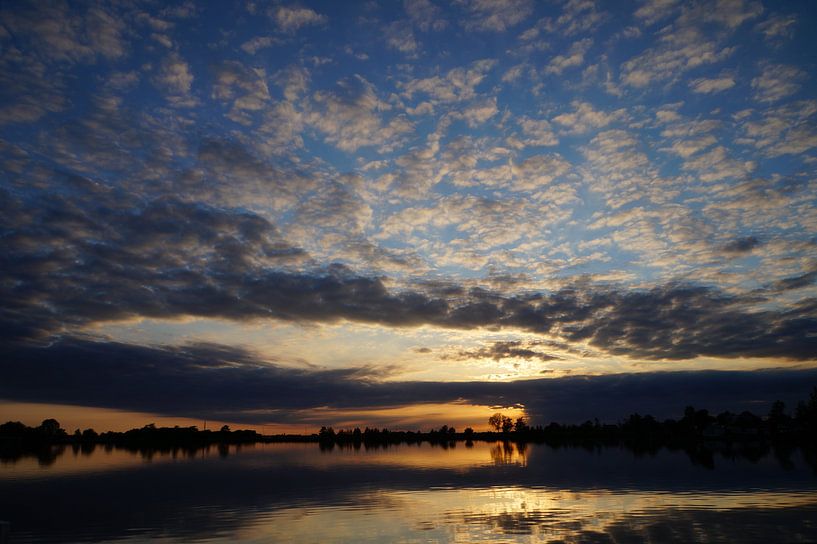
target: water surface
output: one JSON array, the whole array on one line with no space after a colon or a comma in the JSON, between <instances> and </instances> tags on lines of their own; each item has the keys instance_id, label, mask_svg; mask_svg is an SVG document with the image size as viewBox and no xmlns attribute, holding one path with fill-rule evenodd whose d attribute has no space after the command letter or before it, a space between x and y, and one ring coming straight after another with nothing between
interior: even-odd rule
<instances>
[{"instance_id":1,"label":"water surface","mask_svg":"<svg viewBox=\"0 0 817 544\"><path fill-rule=\"evenodd\" d=\"M463 442L450 447L423 445L322 449L316 444L264 444L210 448L196 451L135 452L112 448L56 449L48 455L26 456L0 463L0 518L12 522L12 542L385 542L805 542L817 540L817 474L798 450L745 456L727 453L667 451L638 455L626 449L551 448L545 445L477 442L468 448Z\"/></svg>"}]
</instances>

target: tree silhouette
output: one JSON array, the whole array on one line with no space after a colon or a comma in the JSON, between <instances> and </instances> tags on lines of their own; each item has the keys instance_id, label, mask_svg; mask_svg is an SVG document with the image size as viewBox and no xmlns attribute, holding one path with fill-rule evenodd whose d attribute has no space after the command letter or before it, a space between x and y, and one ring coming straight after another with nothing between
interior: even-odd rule
<instances>
[{"instance_id":1,"label":"tree silhouette","mask_svg":"<svg viewBox=\"0 0 817 544\"><path fill-rule=\"evenodd\" d=\"M56 419L50 418L42 421L39 430L42 434L48 437L56 437L67 434L61 427L59 423Z\"/></svg>"},{"instance_id":2,"label":"tree silhouette","mask_svg":"<svg viewBox=\"0 0 817 544\"><path fill-rule=\"evenodd\" d=\"M508 433L513 427L513 422L511 418L502 414L498 412L489 417L488 422L497 432L501 431L504 433Z\"/></svg>"}]
</instances>

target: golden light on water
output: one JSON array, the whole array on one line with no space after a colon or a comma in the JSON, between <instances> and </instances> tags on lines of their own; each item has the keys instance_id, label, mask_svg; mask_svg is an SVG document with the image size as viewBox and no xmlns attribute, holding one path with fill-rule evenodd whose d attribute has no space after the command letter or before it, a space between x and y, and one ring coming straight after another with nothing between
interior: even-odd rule
<instances>
[{"instance_id":1,"label":"golden light on water","mask_svg":"<svg viewBox=\"0 0 817 544\"><path fill-rule=\"evenodd\" d=\"M230 541L345 542L586 542L591 541L731 542L751 534L756 542L772 542L771 534L785 541L802 541L814 532L807 520L817 509L817 497L809 486L794 485L798 477L787 476L789 485L764 486L764 474L808 474L802 458L794 455L792 468L784 469L773 461L722 458L722 482L709 469L691 464L684 452L663 451L647 459L613 448L603 452L566 448L552 449L544 445L478 441L470 445L421 444L382 447L361 445L325 449L314 443L260 444L187 450L147 451L66 447L51 457L31 455L3 462L0 478L4 485L38 486L46 482L98 481L103 482L160 482L172 473L187 474L172 480L203 494L194 500L217 510L216 537ZM185 494L178 489L177 504L171 499L167 523L185 524L175 516L188 516ZM739 476L751 465L760 477L750 487ZM167 541L186 541L195 531ZM210 489L230 482L229 488ZM75 515L68 505L60 509Z\"/></svg>"},{"instance_id":2,"label":"golden light on water","mask_svg":"<svg viewBox=\"0 0 817 544\"><path fill-rule=\"evenodd\" d=\"M811 492L740 492L728 493L694 492L682 493L597 489L582 491L505 486L491 488L461 489L436 489L424 491L379 491L360 495L348 504L327 508L295 507L271 512L240 532L237 538L246 540L287 538L296 541L351 541L364 535L364 540L414 541L421 536L427 541L468 542L480 541L549 542L585 542L593 536L600 537L621 532L644 539L658 526L672 527L678 536L692 531L706 537L706 529L700 528L695 516L701 513L723 512L725 516L737 516L758 509L770 510L817 506L817 500ZM287 519L285 536L281 531L282 519Z\"/></svg>"}]
</instances>

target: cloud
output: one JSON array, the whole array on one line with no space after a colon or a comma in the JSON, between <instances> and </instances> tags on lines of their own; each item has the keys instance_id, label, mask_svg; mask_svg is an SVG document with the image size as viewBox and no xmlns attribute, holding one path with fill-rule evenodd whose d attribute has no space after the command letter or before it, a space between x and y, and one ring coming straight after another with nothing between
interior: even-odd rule
<instances>
[{"instance_id":1,"label":"cloud","mask_svg":"<svg viewBox=\"0 0 817 544\"><path fill-rule=\"evenodd\" d=\"M241 49L247 53L252 55L256 54L259 50L271 47L279 43L279 39L269 36L257 36L241 44Z\"/></svg>"},{"instance_id":2,"label":"cloud","mask_svg":"<svg viewBox=\"0 0 817 544\"><path fill-rule=\"evenodd\" d=\"M592 44L592 40L588 38L576 42L572 44L569 50L566 54L553 57L549 63L544 69L544 73L549 74L560 74L566 69L572 67L578 67L582 65L584 61L584 56Z\"/></svg>"},{"instance_id":3,"label":"cloud","mask_svg":"<svg viewBox=\"0 0 817 544\"><path fill-rule=\"evenodd\" d=\"M456 358L460 360L479 359L492 359L495 361L517 358L526 360L535 359L542 361L560 360L559 356L553 355L532 349L538 344L534 342L525 343L521 341L505 341L503 342L495 342L486 347L475 350L467 350L461 351L456 354ZM453 356L443 356L443 359L449 359Z\"/></svg>"},{"instance_id":4,"label":"cloud","mask_svg":"<svg viewBox=\"0 0 817 544\"><path fill-rule=\"evenodd\" d=\"M596 10L597 2L593 0L568 0L564 5L562 14L554 20L550 18L546 19L544 26L547 33L558 33L564 36L572 36L580 33L593 31L601 23L606 19L606 15Z\"/></svg>"},{"instance_id":5,"label":"cloud","mask_svg":"<svg viewBox=\"0 0 817 544\"><path fill-rule=\"evenodd\" d=\"M288 102L293 103L303 95L308 90L311 74L305 67L291 65L280 70L274 74L273 80L282 90L285 98Z\"/></svg>"},{"instance_id":6,"label":"cloud","mask_svg":"<svg viewBox=\"0 0 817 544\"><path fill-rule=\"evenodd\" d=\"M486 77L488 73L497 62L489 59L472 62L468 68L462 67L454 68L447 72L445 76L435 76L428 78L411 80L401 84L406 98L410 99L416 94L425 94L438 103L448 103L471 99L476 96L476 88Z\"/></svg>"},{"instance_id":7,"label":"cloud","mask_svg":"<svg viewBox=\"0 0 817 544\"><path fill-rule=\"evenodd\" d=\"M429 0L404 0L403 6L413 25L420 29L423 32L433 31L437 32L446 28L448 23L442 16L442 10Z\"/></svg>"},{"instance_id":8,"label":"cloud","mask_svg":"<svg viewBox=\"0 0 817 544\"><path fill-rule=\"evenodd\" d=\"M633 412L651 413L659 417L678 416L686 405L704 406L714 411L752 409L757 412L757 403L781 399L791 404L807 396L817 376L815 370L772 370L748 372L679 372L582 376L509 382L405 382L383 381L384 373L368 367L327 370L306 370L276 366L243 349L214 344L192 344L180 346L141 346L111 342L66 338L45 347L4 345L0 350L0 370L5 378L0 384L0 397L10 400L84 405L192 417L256 423L300 421L305 410L320 408L332 410L392 407L420 403L466 403L485 406L522 405L536 424L550 421L579 422L596 417L611 423ZM500 345L496 353L513 352L517 347Z\"/></svg>"},{"instance_id":9,"label":"cloud","mask_svg":"<svg viewBox=\"0 0 817 544\"><path fill-rule=\"evenodd\" d=\"M774 283L773 288L777 290L784 291L805 288L817 283L817 266L812 266L808 272L796 276L785 278Z\"/></svg>"},{"instance_id":10,"label":"cloud","mask_svg":"<svg viewBox=\"0 0 817 544\"><path fill-rule=\"evenodd\" d=\"M470 16L465 19L462 24L468 30L501 32L524 21L533 12L533 3L529 0L458 0L459 4L463 6Z\"/></svg>"},{"instance_id":11,"label":"cloud","mask_svg":"<svg viewBox=\"0 0 817 544\"><path fill-rule=\"evenodd\" d=\"M412 55L418 50L419 45L415 39L411 26L401 21L390 23L384 30L385 37L387 46L402 53Z\"/></svg>"},{"instance_id":12,"label":"cloud","mask_svg":"<svg viewBox=\"0 0 817 544\"><path fill-rule=\"evenodd\" d=\"M31 123L39 120L48 114L64 110L70 103L65 93L66 85L63 77L47 68L45 64L29 52L24 52L12 46L5 49L0 57L0 126L12 123Z\"/></svg>"},{"instance_id":13,"label":"cloud","mask_svg":"<svg viewBox=\"0 0 817 544\"><path fill-rule=\"evenodd\" d=\"M735 29L745 22L759 17L764 11L762 3L755 0L716 0L712 3L690 3L682 12L678 20L678 24L716 23L730 31Z\"/></svg>"},{"instance_id":14,"label":"cloud","mask_svg":"<svg viewBox=\"0 0 817 544\"><path fill-rule=\"evenodd\" d=\"M761 74L753 79L751 83L752 88L755 92L755 99L761 102L774 102L786 97L797 92L801 86L798 81L803 79L805 75L800 69L792 66L765 63L761 65Z\"/></svg>"},{"instance_id":15,"label":"cloud","mask_svg":"<svg viewBox=\"0 0 817 544\"><path fill-rule=\"evenodd\" d=\"M763 12L763 6L757 2L745 2L741 0L719 0L714 3L693 3L685 5L674 22L658 31L658 44L637 55L621 65L621 82L627 86L642 89L661 81L677 81L683 73L698 67L719 62L729 57L735 51L734 47L723 47L724 40L744 22L757 17ZM675 11L676 2L653 2L646 3L635 14L651 23L662 19L667 13ZM708 25L717 24L723 31L717 33L707 32Z\"/></svg>"},{"instance_id":16,"label":"cloud","mask_svg":"<svg viewBox=\"0 0 817 544\"><path fill-rule=\"evenodd\" d=\"M0 12L0 95L0 124L35 122L49 114L62 111L72 103L67 93L71 76L70 70L74 65L121 61L129 54L129 47L125 22L127 14L118 13L109 6L86 5L71 9L67 3L42 4L37 2L19 2L12 6L5 6Z\"/></svg>"},{"instance_id":17,"label":"cloud","mask_svg":"<svg viewBox=\"0 0 817 544\"><path fill-rule=\"evenodd\" d=\"M687 158L717 143L717 139L710 135L706 135L699 138L680 139L673 142L669 150L674 153L684 158Z\"/></svg>"},{"instance_id":18,"label":"cloud","mask_svg":"<svg viewBox=\"0 0 817 544\"><path fill-rule=\"evenodd\" d=\"M514 177L511 188L517 191L531 191L543 188L551 183L555 179L565 175L571 170L571 164L558 154L541 155L534 155L515 164L511 163L511 171Z\"/></svg>"},{"instance_id":19,"label":"cloud","mask_svg":"<svg viewBox=\"0 0 817 544\"><path fill-rule=\"evenodd\" d=\"M554 146L559 144L559 140L549 123L543 119L533 119L526 116L519 116L517 121L525 137L520 143L526 146Z\"/></svg>"},{"instance_id":20,"label":"cloud","mask_svg":"<svg viewBox=\"0 0 817 544\"><path fill-rule=\"evenodd\" d=\"M755 169L757 165L754 161L742 161L731 157L729 152L724 146L718 146L713 148L705 153L687 159L682 166L685 170L695 171L702 181L710 182L727 178L743 179Z\"/></svg>"},{"instance_id":21,"label":"cloud","mask_svg":"<svg viewBox=\"0 0 817 544\"><path fill-rule=\"evenodd\" d=\"M224 139L209 138L201 141L198 146L196 170L182 175L174 190L185 194L186 189L195 188L196 197L192 202L201 201L217 203L222 206L242 206L261 205L279 210L289 208L295 205L299 198L299 192L307 193L316 187L316 182L309 176L293 168L282 168L261 158L243 143Z\"/></svg>"},{"instance_id":22,"label":"cloud","mask_svg":"<svg viewBox=\"0 0 817 544\"><path fill-rule=\"evenodd\" d=\"M137 316L170 319L191 316L237 320L270 319L298 322L334 322L341 320L401 327L425 325L454 329L505 328L558 336L570 342L584 342L606 353L644 359L688 359L698 357L775 357L809 360L817 353L817 307L807 301L779 310L751 308L755 300L695 285L670 284L647 290L628 291L611 288L568 288L552 293L514 294L473 289L454 296L442 296L416 288L388 289L382 278L358 275L343 267L307 270L292 269L303 264L304 251L285 242L270 222L252 213L164 199L143 202L115 189L72 177L73 196L43 193L23 199L2 192L2 245L0 294L5 302L0 317L4 338L42 341L64 331L79 330L89 324L133 318ZM458 205L467 206L480 237L488 240L523 223L510 213L515 204L470 199Z\"/></svg>"},{"instance_id":23,"label":"cloud","mask_svg":"<svg viewBox=\"0 0 817 544\"><path fill-rule=\"evenodd\" d=\"M525 64L518 64L511 67L502 75L501 81L505 83L509 83L514 82L520 79L524 72L527 67Z\"/></svg>"},{"instance_id":24,"label":"cloud","mask_svg":"<svg viewBox=\"0 0 817 544\"><path fill-rule=\"evenodd\" d=\"M455 115L465 120L469 127L474 128L484 123L496 115L499 111L496 102L496 97L492 97L477 101L459 111Z\"/></svg>"},{"instance_id":25,"label":"cloud","mask_svg":"<svg viewBox=\"0 0 817 544\"><path fill-rule=\"evenodd\" d=\"M318 13L309 8L294 6L278 6L270 10L270 14L277 25L283 31L289 33L293 33L304 27L324 24L329 20L326 16Z\"/></svg>"},{"instance_id":26,"label":"cloud","mask_svg":"<svg viewBox=\"0 0 817 544\"><path fill-rule=\"evenodd\" d=\"M359 75L339 80L333 89L314 92L312 107L307 117L308 123L324 134L327 141L343 151L354 151L361 147L378 145L382 147L390 145L403 134L410 132L413 127L412 123L403 116L397 115L386 121L380 115L391 108L389 104L379 99L372 84Z\"/></svg>"},{"instance_id":27,"label":"cloud","mask_svg":"<svg viewBox=\"0 0 817 544\"><path fill-rule=\"evenodd\" d=\"M763 34L765 40L772 45L780 45L785 41L792 38L797 21L797 18L793 15L783 16L785 15L775 15L757 24L755 29Z\"/></svg>"},{"instance_id":28,"label":"cloud","mask_svg":"<svg viewBox=\"0 0 817 544\"><path fill-rule=\"evenodd\" d=\"M634 15L638 18L644 20L645 24L650 25L661 20L665 19L675 12L676 8L680 5L680 0L645 0L639 8L635 11Z\"/></svg>"},{"instance_id":29,"label":"cloud","mask_svg":"<svg viewBox=\"0 0 817 544\"><path fill-rule=\"evenodd\" d=\"M817 112L817 101L809 100L801 100L765 110L759 117L749 117L743 120L742 125L744 136L741 141L762 151L766 156L773 157L784 155L798 155L817 146L817 132L814 128L811 119Z\"/></svg>"},{"instance_id":30,"label":"cloud","mask_svg":"<svg viewBox=\"0 0 817 544\"><path fill-rule=\"evenodd\" d=\"M296 222L303 224L308 228L318 226L337 229L347 235L352 234L360 235L372 218L372 209L359 197L354 188L354 183L344 183L341 179L322 185L317 195L308 199L298 207Z\"/></svg>"},{"instance_id":31,"label":"cloud","mask_svg":"<svg viewBox=\"0 0 817 544\"><path fill-rule=\"evenodd\" d=\"M603 3L581 0L548 4L416 0L382 9L368 3L335 18L310 4L271 3L254 9L269 28L240 27L207 37L181 29L206 26L204 19L179 23L162 7L134 13L127 5L16 4L0 13L0 102L2 186L0 293L4 331L15 338L52 342L102 326L130 335L131 327L110 322L135 319L219 319L297 323L355 322L381 327L470 330L519 331L561 338L620 361L740 357L809 359L815 311L807 302L814 290L810 240L817 220L814 210L817 101L805 98L813 77L797 58L747 45L752 38L769 49L804 25L803 10L764 15L757 2L639 2L610 18ZM323 23L347 25L356 35L338 44L334 27L318 33ZM433 277L457 287L459 294L440 293L423 281ZM627 304L642 304L650 320L620 313ZM395 62L422 53L428 62ZM744 326L737 332L723 328L729 321ZM344 51L369 54L365 63ZM384 51L364 49L378 42Z\"/></svg>"},{"instance_id":32,"label":"cloud","mask_svg":"<svg viewBox=\"0 0 817 544\"><path fill-rule=\"evenodd\" d=\"M621 83L634 88L644 88L662 81L669 80L675 81L685 72L698 67L720 62L733 54L734 48L722 47L720 41L709 37L700 27L701 18L707 18L699 14L699 17L688 16L681 18L674 24L659 31L658 45L648 49L622 64L620 73Z\"/></svg>"},{"instance_id":33,"label":"cloud","mask_svg":"<svg viewBox=\"0 0 817 544\"><path fill-rule=\"evenodd\" d=\"M692 91L696 93L703 93L705 94L721 92L734 87L735 81L733 77L729 76L713 78L698 78L689 82L689 86Z\"/></svg>"},{"instance_id":34,"label":"cloud","mask_svg":"<svg viewBox=\"0 0 817 544\"><path fill-rule=\"evenodd\" d=\"M603 128L617 120L623 119L626 110L621 109L610 112L599 111L594 109L592 104L580 101L575 101L571 103L575 111L561 114L553 118L553 121L565 127L568 133L577 134L585 133L593 129Z\"/></svg>"},{"instance_id":35,"label":"cloud","mask_svg":"<svg viewBox=\"0 0 817 544\"><path fill-rule=\"evenodd\" d=\"M737 253L737 254L750 252L755 248L763 244L754 236L744 237L735 239L729 242L722 247L722 251L729 253Z\"/></svg>"},{"instance_id":36,"label":"cloud","mask_svg":"<svg viewBox=\"0 0 817 544\"><path fill-rule=\"evenodd\" d=\"M182 107L191 107L197 105L197 101L190 93L194 78L191 67L177 52L171 52L161 62L152 80L156 87L165 92L165 98L173 104Z\"/></svg>"},{"instance_id":37,"label":"cloud","mask_svg":"<svg viewBox=\"0 0 817 544\"><path fill-rule=\"evenodd\" d=\"M49 61L80 62L93 62L99 57L112 60L124 57L129 49L124 37L126 28L125 22L117 15L101 6L90 5L86 9L70 10L68 4L58 3L43 5L37 2L22 2L13 9L3 9L0 13L2 24L17 36L26 38L32 48Z\"/></svg>"},{"instance_id":38,"label":"cloud","mask_svg":"<svg viewBox=\"0 0 817 544\"><path fill-rule=\"evenodd\" d=\"M213 66L213 81L212 98L233 104L230 115L233 119L240 122L244 111L257 111L265 108L270 99L270 95L266 80L266 74L264 70L259 68L254 69L248 68L238 61L226 61Z\"/></svg>"}]
</instances>

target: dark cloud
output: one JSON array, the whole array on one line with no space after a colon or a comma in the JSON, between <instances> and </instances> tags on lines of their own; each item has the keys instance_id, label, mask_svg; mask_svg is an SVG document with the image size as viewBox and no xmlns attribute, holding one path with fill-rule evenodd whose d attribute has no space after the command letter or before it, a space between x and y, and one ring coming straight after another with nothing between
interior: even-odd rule
<instances>
[{"instance_id":1,"label":"dark cloud","mask_svg":"<svg viewBox=\"0 0 817 544\"><path fill-rule=\"evenodd\" d=\"M519 358L527 360L536 359L543 361L548 361L560 359L560 357L532 349L531 348L541 344L539 342L505 341L506 342L494 342L489 346L474 350L464 350L457 353L456 356L445 356L442 358L455 358L460 360L467 359L484 359L489 358L497 361L507 358Z\"/></svg>"},{"instance_id":2,"label":"dark cloud","mask_svg":"<svg viewBox=\"0 0 817 544\"><path fill-rule=\"evenodd\" d=\"M778 357L807 361L817 357L817 311L813 298L775 310L761 295L737 295L697 285L672 283L646 290L628 290L583 284L548 293L512 293L466 287L450 282L422 283L403 288L387 288L386 278L362 275L342 265L315 267L303 250L288 243L269 220L240 208L222 208L170 198L147 198L79 176L55 173L63 178L57 190L0 191L0 283L2 335L8 339L45 339L92 323L136 317L169 318L188 316L242 320L268 318L292 321L330 322L345 320L401 327L425 325L462 329L513 329L555 335L567 343L584 342L603 353L646 359L689 359L701 356L728 357ZM507 356L540 357L522 350L530 347L500 346L485 356ZM787 280L787 289L814 280L809 276Z\"/></svg>"},{"instance_id":3,"label":"dark cloud","mask_svg":"<svg viewBox=\"0 0 817 544\"><path fill-rule=\"evenodd\" d=\"M151 347L66 337L48 346L6 345L0 350L0 398L18 401L64 403L247 422L297 422L309 408L354 409L427 403L465 402L485 406L523 405L535 421L580 421L595 417L609 421L637 411L662 417L677 416L688 403L714 410L751 410L765 412L772 401L779 398L790 404L806 397L817 380L817 369L797 370L673 372L570 377L509 382L399 382L382 380L390 370L370 367L328 370L310 370L274 365L245 350L214 344ZM332 423L329 413L325 423Z\"/></svg>"},{"instance_id":4,"label":"dark cloud","mask_svg":"<svg viewBox=\"0 0 817 544\"><path fill-rule=\"evenodd\" d=\"M813 265L809 271L799 275L785 278L776 282L771 287L776 290L783 291L797 289L809 286L817 282L817 265Z\"/></svg>"},{"instance_id":5,"label":"dark cloud","mask_svg":"<svg viewBox=\"0 0 817 544\"><path fill-rule=\"evenodd\" d=\"M727 243L721 248L723 252L736 254L749 252L753 249L761 245L761 241L754 236L746 236L748 237L737 238Z\"/></svg>"},{"instance_id":6,"label":"dark cloud","mask_svg":"<svg viewBox=\"0 0 817 544\"><path fill-rule=\"evenodd\" d=\"M186 189L200 192L192 196L197 199L205 198L212 202L227 202L248 205L254 202L268 202L277 207L290 206L299 199L299 195L307 195L318 186L312 177L283 158L277 158L274 164L259 156L244 142L233 139L208 137L202 139L198 146L197 168L183 176L177 182L176 191Z\"/></svg>"}]
</instances>

